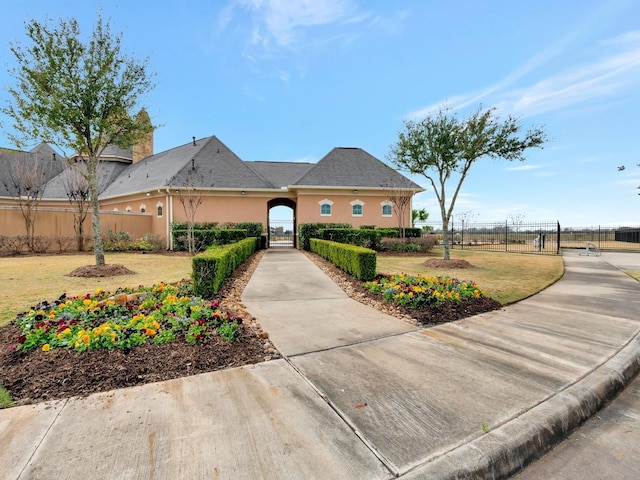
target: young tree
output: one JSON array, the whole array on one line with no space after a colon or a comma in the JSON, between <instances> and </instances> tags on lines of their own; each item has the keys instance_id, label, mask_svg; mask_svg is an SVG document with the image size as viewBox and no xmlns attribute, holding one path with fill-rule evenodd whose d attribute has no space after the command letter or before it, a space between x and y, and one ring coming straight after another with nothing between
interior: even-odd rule
<instances>
[{"instance_id":1,"label":"young tree","mask_svg":"<svg viewBox=\"0 0 640 480\"><path fill-rule=\"evenodd\" d=\"M67 197L69 203L73 210L73 225L76 236L76 247L79 252L84 251L84 239L85 241L84 222L90 208L88 183L85 176L78 171L78 166L75 168L68 167L63 173L63 184Z\"/></svg>"},{"instance_id":2,"label":"young tree","mask_svg":"<svg viewBox=\"0 0 640 480\"><path fill-rule=\"evenodd\" d=\"M18 146L36 139L75 152L80 162L86 166L86 170L79 170L87 181L91 206L94 247L96 265L103 266L105 262L101 228L97 169L100 157L107 146L112 144L122 148L130 148L153 129L151 125L138 119L134 114L141 96L149 92L153 87L146 60L138 61L123 54L120 35L112 34L110 25L99 14L91 36L85 44L82 40L79 25L76 19L62 20L55 24L48 20L44 24L34 19L26 25L29 45L11 44L11 49L17 64L10 72L17 84L8 90L12 98L2 110L13 122L13 132L8 135Z\"/></svg>"},{"instance_id":3,"label":"young tree","mask_svg":"<svg viewBox=\"0 0 640 480\"><path fill-rule=\"evenodd\" d=\"M35 154L25 153L23 159L16 163L11 164L8 170L8 177L2 179L3 184L16 200L18 204L24 220L27 240L27 246L30 251L36 251L35 238L35 226L38 209L38 207L43 195L48 173L51 167L51 161L42 158Z\"/></svg>"},{"instance_id":4,"label":"young tree","mask_svg":"<svg viewBox=\"0 0 640 480\"><path fill-rule=\"evenodd\" d=\"M537 128L529 130L520 138L521 126L518 119L510 116L503 120L496 116L494 108L485 109L481 107L466 119L460 120L446 108L440 109L438 113L419 122L404 121L404 130L399 133L397 144L392 145L388 158L400 168L413 174L421 174L429 180L435 192L440 208L444 239L444 259L449 261L449 224L460 189L472 165L478 160L484 157L509 160L524 160L523 151L533 147L541 147L546 140L544 132ZM446 188L451 177L456 172L459 176L453 195L449 201L446 192Z\"/></svg>"},{"instance_id":5,"label":"young tree","mask_svg":"<svg viewBox=\"0 0 640 480\"><path fill-rule=\"evenodd\" d=\"M178 191L178 199L182 206L187 220L187 234L188 250L190 254L195 254L196 252L194 229L197 212L203 201L203 197L201 192L192 186L187 186L185 187L181 187Z\"/></svg>"},{"instance_id":6,"label":"young tree","mask_svg":"<svg viewBox=\"0 0 640 480\"><path fill-rule=\"evenodd\" d=\"M388 181L386 186L384 188L384 193L388 201L391 202L393 210L398 220L399 234L400 238L405 238L405 218L407 214L407 209L410 208L412 198L415 192L411 187L412 182L408 179L405 181L395 179L395 181Z\"/></svg>"}]
</instances>

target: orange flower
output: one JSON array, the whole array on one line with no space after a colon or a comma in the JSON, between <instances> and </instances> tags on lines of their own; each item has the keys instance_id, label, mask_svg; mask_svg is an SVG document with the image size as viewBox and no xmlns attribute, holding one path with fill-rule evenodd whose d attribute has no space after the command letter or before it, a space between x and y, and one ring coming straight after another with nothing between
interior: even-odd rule
<instances>
[{"instance_id":1,"label":"orange flower","mask_svg":"<svg viewBox=\"0 0 640 480\"><path fill-rule=\"evenodd\" d=\"M156 334L156 330L148 328L146 329L145 330L145 335L151 336Z\"/></svg>"}]
</instances>

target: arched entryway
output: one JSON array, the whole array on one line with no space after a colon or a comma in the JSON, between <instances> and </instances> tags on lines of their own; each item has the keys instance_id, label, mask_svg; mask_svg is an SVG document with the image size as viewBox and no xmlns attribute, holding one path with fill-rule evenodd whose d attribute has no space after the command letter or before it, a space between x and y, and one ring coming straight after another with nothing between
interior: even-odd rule
<instances>
[{"instance_id":1,"label":"arched entryway","mask_svg":"<svg viewBox=\"0 0 640 480\"><path fill-rule=\"evenodd\" d=\"M296 248L297 244L296 231L297 227L296 222L296 201L286 198L277 198L268 201L268 240L267 244L269 248Z\"/></svg>"}]
</instances>

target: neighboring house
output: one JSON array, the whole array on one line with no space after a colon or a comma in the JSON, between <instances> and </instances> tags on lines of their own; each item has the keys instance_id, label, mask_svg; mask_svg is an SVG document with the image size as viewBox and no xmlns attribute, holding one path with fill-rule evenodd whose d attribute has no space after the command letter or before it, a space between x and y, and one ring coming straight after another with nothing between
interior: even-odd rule
<instances>
[{"instance_id":1,"label":"neighboring house","mask_svg":"<svg viewBox=\"0 0 640 480\"><path fill-rule=\"evenodd\" d=\"M107 150L101 159L100 180L103 231L124 229L133 235L156 234L171 248L170 223L189 219L183 204L198 203L194 220L198 222L261 222L268 233L269 209L283 205L293 210L294 230L300 223L348 223L354 226L373 225L380 227L398 226L399 222L388 192L402 190L410 197L424 189L360 148L335 148L317 163L243 161L215 136L199 139L157 154L152 154L153 139L151 135L146 142L130 151L113 148ZM46 185L36 232L42 235L73 235L64 171L58 167ZM16 222L15 207L12 218L8 212L15 201L9 193L0 190L0 234L15 235L23 233ZM404 226L411 225L411 206L405 212ZM0 164L6 160L0 156ZM90 214L86 221L90 226Z\"/></svg>"}]
</instances>

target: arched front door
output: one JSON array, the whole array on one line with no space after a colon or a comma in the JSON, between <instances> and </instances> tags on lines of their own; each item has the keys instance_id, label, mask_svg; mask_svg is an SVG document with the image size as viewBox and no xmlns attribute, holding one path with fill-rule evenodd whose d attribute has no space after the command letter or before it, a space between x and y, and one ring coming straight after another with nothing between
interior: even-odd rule
<instances>
[{"instance_id":1,"label":"arched front door","mask_svg":"<svg viewBox=\"0 0 640 480\"><path fill-rule=\"evenodd\" d=\"M277 198L268 201L268 248L296 248L297 244L296 231L297 227L296 222L296 201L286 198Z\"/></svg>"}]
</instances>

